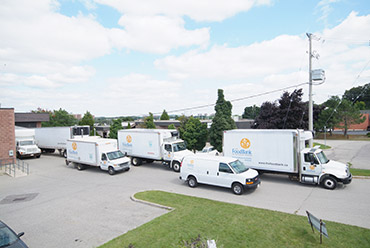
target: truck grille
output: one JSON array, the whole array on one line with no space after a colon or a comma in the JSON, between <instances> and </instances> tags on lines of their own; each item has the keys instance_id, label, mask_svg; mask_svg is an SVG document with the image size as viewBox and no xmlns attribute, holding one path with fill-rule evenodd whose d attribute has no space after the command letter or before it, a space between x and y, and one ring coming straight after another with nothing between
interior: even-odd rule
<instances>
[{"instance_id":1,"label":"truck grille","mask_svg":"<svg viewBox=\"0 0 370 248\"><path fill-rule=\"evenodd\" d=\"M37 152L37 149L35 148L27 148L26 151L28 153L33 153Z\"/></svg>"},{"instance_id":2,"label":"truck grille","mask_svg":"<svg viewBox=\"0 0 370 248\"><path fill-rule=\"evenodd\" d=\"M127 162L119 164L120 167L128 167L129 166L129 162Z\"/></svg>"}]
</instances>

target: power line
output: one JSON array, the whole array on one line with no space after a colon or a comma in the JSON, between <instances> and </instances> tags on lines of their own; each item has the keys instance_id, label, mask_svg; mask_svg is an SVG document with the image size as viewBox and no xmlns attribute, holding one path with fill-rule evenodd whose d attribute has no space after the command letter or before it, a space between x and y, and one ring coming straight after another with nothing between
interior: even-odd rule
<instances>
[{"instance_id":1,"label":"power line","mask_svg":"<svg viewBox=\"0 0 370 248\"><path fill-rule=\"evenodd\" d=\"M292 88L295 88L306 84L308 83L301 83L299 84L290 86L270 91L257 94L240 98L229 100L231 102L235 102L253 98L258 97L285 90ZM191 110L199 109L208 107L212 107L216 105L215 103L213 104L209 104L192 107L185 108L167 111L166 111L167 113L180 112ZM153 115L156 114L161 114L161 112L156 112L158 113L153 113Z\"/></svg>"}]
</instances>

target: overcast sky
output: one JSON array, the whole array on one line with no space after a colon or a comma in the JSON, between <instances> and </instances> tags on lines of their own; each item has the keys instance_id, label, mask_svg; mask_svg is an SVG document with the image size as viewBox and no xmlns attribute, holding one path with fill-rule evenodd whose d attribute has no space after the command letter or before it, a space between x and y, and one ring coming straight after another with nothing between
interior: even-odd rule
<instances>
[{"instance_id":1,"label":"overcast sky","mask_svg":"<svg viewBox=\"0 0 370 248\"><path fill-rule=\"evenodd\" d=\"M225 99L230 100L251 96L302 83L308 82L308 39L305 33L313 33L316 37L311 45L319 58L313 60L313 69L324 69L326 73L326 83L314 87L314 103L322 103L333 95L342 95L346 89L370 83L370 0L326 0L318 1L296 0L136 0L1 0L0 9L0 107L14 107L16 112L26 112L40 108L51 110L62 108L72 113L84 113L89 110L94 116L116 116L141 115L179 109L216 103L218 88L224 89ZM271 94L255 97L233 103L233 114L241 115L245 106L276 100L282 95L282 91ZM214 113L213 106L194 110L181 111L176 114L195 115L199 113ZM308 85L303 85L304 100L308 100Z\"/></svg>"}]
</instances>

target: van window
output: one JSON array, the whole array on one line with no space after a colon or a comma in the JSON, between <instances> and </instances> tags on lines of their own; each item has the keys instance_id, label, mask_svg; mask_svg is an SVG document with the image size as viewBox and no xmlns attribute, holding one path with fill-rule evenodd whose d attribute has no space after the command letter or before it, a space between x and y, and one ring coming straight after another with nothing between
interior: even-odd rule
<instances>
[{"instance_id":1,"label":"van window","mask_svg":"<svg viewBox=\"0 0 370 248\"><path fill-rule=\"evenodd\" d=\"M219 166L219 172L229 173L233 173L229 166L228 165L224 163L220 163Z\"/></svg>"},{"instance_id":2,"label":"van window","mask_svg":"<svg viewBox=\"0 0 370 248\"><path fill-rule=\"evenodd\" d=\"M107 157L105 153L103 153L101 159L102 161L106 161L107 159Z\"/></svg>"},{"instance_id":3,"label":"van window","mask_svg":"<svg viewBox=\"0 0 370 248\"><path fill-rule=\"evenodd\" d=\"M172 148L170 144L165 144L164 149L169 152L172 152Z\"/></svg>"}]
</instances>

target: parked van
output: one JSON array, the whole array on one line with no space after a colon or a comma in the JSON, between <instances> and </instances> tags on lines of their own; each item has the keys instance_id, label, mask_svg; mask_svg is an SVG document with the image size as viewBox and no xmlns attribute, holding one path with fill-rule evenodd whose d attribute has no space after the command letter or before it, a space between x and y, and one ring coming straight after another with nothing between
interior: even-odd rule
<instances>
[{"instance_id":1,"label":"parked van","mask_svg":"<svg viewBox=\"0 0 370 248\"><path fill-rule=\"evenodd\" d=\"M181 163L180 175L180 179L186 181L190 187L196 187L198 183L213 185L223 187L231 188L233 192L238 195L242 194L246 188L256 188L260 183L258 172L255 170L247 168L244 164L237 159L229 157L215 156L195 154L195 155L186 156Z\"/></svg>"}]
</instances>

